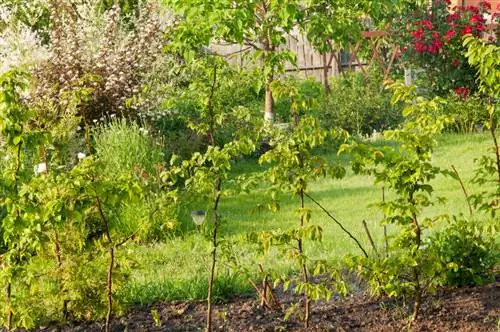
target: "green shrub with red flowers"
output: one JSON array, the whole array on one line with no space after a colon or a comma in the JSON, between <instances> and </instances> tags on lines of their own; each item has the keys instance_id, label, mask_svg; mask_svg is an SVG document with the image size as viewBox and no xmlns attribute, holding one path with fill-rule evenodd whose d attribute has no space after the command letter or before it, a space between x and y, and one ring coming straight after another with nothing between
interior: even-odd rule
<instances>
[{"instance_id":1,"label":"green shrub with red flowers","mask_svg":"<svg viewBox=\"0 0 500 332\"><path fill-rule=\"evenodd\" d=\"M460 97L465 98L471 93L477 90L475 78L475 71L468 63L464 55L463 36L470 34L477 37L482 37L487 27L487 18L490 14L493 22L498 19L497 13L492 13L491 4L486 1L480 2L479 6L466 6L452 7L449 0L442 0L429 10L423 10L415 12L410 16L395 24L396 35L401 45L402 54L401 58L405 67L422 69L423 77L426 81L425 85L438 95L445 95L452 91ZM490 42L497 42L494 38L490 38Z\"/></svg>"}]
</instances>

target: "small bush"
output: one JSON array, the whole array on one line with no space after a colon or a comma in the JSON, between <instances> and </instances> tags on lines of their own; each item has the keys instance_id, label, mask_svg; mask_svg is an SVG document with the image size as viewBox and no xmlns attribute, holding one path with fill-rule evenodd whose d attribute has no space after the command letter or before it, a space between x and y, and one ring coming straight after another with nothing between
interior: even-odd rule
<instances>
[{"instance_id":1,"label":"small bush","mask_svg":"<svg viewBox=\"0 0 500 332\"><path fill-rule=\"evenodd\" d=\"M324 110L318 115L326 127L340 127L346 130L351 134L360 136L365 135L370 135L375 131L379 132L397 127L402 121L401 113L397 106L391 105L391 93L384 90L381 78L374 74L370 79L366 79L361 73L350 73L345 76L339 77L331 81L331 92L327 97L325 103Z\"/></svg>"},{"instance_id":2,"label":"small bush","mask_svg":"<svg viewBox=\"0 0 500 332\"><path fill-rule=\"evenodd\" d=\"M105 166L107 171L111 174L129 172L133 170L142 170L151 173L155 173L157 165L164 161L164 154L162 146L158 141L154 141L149 137L146 129L139 127L135 122L129 123L125 120L117 120L97 129L94 136L96 153Z\"/></svg>"},{"instance_id":3,"label":"small bush","mask_svg":"<svg viewBox=\"0 0 500 332\"><path fill-rule=\"evenodd\" d=\"M492 280L494 276L493 268L500 258L500 249L498 244L495 240L495 226L492 224L477 222L463 218L454 218L447 226L447 227L433 236L431 242L433 247L437 254L441 263L446 267L446 272L441 283L445 285L455 286L472 285L480 285Z\"/></svg>"},{"instance_id":4,"label":"small bush","mask_svg":"<svg viewBox=\"0 0 500 332\"><path fill-rule=\"evenodd\" d=\"M453 96L448 97L447 102L444 106L442 111L443 115L447 115L453 118L454 122L447 127L447 130L450 131L464 134L476 132L482 130L484 123L488 121L486 105L478 96L473 96L466 98L461 98L460 96Z\"/></svg>"},{"instance_id":5,"label":"small bush","mask_svg":"<svg viewBox=\"0 0 500 332\"><path fill-rule=\"evenodd\" d=\"M141 200L127 205L123 204L120 209L119 227L121 231L130 233L140 229L137 237L141 240L159 240L164 239L170 235L178 228L178 208L170 204L168 198L162 199L161 181L157 180L160 172L164 167L164 161L163 144L157 140L152 139L148 134L146 129L140 127L134 122L130 123L122 119L110 123L96 130L95 135L95 147L99 160L103 162L105 173L112 177L118 174L126 174L132 172L138 177L146 188L147 195Z\"/></svg>"}]
</instances>

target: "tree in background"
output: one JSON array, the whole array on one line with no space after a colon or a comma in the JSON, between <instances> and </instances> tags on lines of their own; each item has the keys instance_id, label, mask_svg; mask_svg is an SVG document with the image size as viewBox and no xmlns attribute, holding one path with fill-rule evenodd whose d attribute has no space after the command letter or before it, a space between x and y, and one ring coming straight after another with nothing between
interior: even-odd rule
<instances>
[{"instance_id":1,"label":"tree in background","mask_svg":"<svg viewBox=\"0 0 500 332\"><path fill-rule=\"evenodd\" d=\"M225 0L166 0L167 4L173 7L178 19L175 29L175 44L183 49L183 53L197 51L202 47L207 47L212 43L236 44L246 46L245 51L254 50L253 58L261 65L265 89L265 119L273 122L273 100L271 85L276 74L284 71L285 62L295 62L295 55L288 50L280 47L285 44L287 35L299 24L302 14L298 0L239 0L235 1Z\"/></svg>"}]
</instances>

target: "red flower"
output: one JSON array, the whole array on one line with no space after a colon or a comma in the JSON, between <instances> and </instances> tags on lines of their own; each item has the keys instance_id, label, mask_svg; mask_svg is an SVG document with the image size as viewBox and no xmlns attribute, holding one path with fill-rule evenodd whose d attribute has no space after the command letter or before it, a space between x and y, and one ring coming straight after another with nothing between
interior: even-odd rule
<instances>
[{"instance_id":1,"label":"red flower","mask_svg":"<svg viewBox=\"0 0 500 332\"><path fill-rule=\"evenodd\" d=\"M452 62L452 65L457 68L460 66L460 63L458 59L454 58Z\"/></svg>"},{"instance_id":2,"label":"red flower","mask_svg":"<svg viewBox=\"0 0 500 332\"><path fill-rule=\"evenodd\" d=\"M414 47L415 45L415 51L419 53L422 53L427 52L428 48L426 44L416 41Z\"/></svg>"},{"instance_id":3,"label":"red flower","mask_svg":"<svg viewBox=\"0 0 500 332\"><path fill-rule=\"evenodd\" d=\"M468 97L469 93L469 92L468 88L464 87L459 87L455 89L455 93L458 94L456 95L464 99Z\"/></svg>"},{"instance_id":4,"label":"red flower","mask_svg":"<svg viewBox=\"0 0 500 332\"><path fill-rule=\"evenodd\" d=\"M439 39L440 37L440 36L439 32L435 31L432 32L432 37L436 39Z\"/></svg>"},{"instance_id":5,"label":"red flower","mask_svg":"<svg viewBox=\"0 0 500 332\"><path fill-rule=\"evenodd\" d=\"M447 16L449 17L447 18L448 22L451 22L456 20L460 18L460 14L457 12L454 13Z\"/></svg>"},{"instance_id":6,"label":"red flower","mask_svg":"<svg viewBox=\"0 0 500 332\"><path fill-rule=\"evenodd\" d=\"M473 30L472 26L468 25L466 26L461 30L461 34L462 36L468 34L472 34Z\"/></svg>"},{"instance_id":7,"label":"red flower","mask_svg":"<svg viewBox=\"0 0 500 332\"><path fill-rule=\"evenodd\" d=\"M434 40L433 40L432 44L436 47L436 51L440 51L438 50L442 49L443 45L442 41L440 39L436 39Z\"/></svg>"},{"instance_id":8,"label":"red flower","mask_svg":"<svg viewBox=\"0 0 500 332\"><path fill-rule=\"evenodd\" d=\"M413 32L412 33L413 37L417 40L418 40L422 39L423 35L423 29L421 28L417 30Z\"/></svg>"},{"instance_id":9,"label":"red flower","mask_svg":"<svg viewBox=\"0 0 500 332\"><path fill-rule=\"evenodd\" d=\"M478 24L474 27L476 28L478 32L482 32L484 30L484 26L482 24Z\"/></svg>"},{"instance_id":10,"label":"red flower","mask_svg":"<svg viewBox=\"0 0 500 332\"><path fill-rule=\"evenodd\" d=\"M454 30L450 30L446 32L445 37L446 40L449 41L456 35L456 31Z\"/></svg>"},{"instance_id":11,"label":"red flower","mask_svg":"<svg viewBox=\"0 0 500 332\"><path fill-rule=\"evenodd\" d=\"M479 4L479 6L485 9L491 10L491 3L487 1L480 1Z\"/></svg>"},{"instance_id":12,"label":"red flower","mask_svg":"<svg viewBox=\"0 0 500 332\"><path fill-rule=\"evenodd\" d=\"M470 22L474 23L477 22L484 23L485 21L485 19L480 15L476 15L478 14L474 15L470 18Z\"/></svg>"},{"instance_id":13,"label":"red flower","mask_svg":"<svg viewBox=\"0 0 500 332\"><path fill-rule=\"evenodd\" d=\"M479 13L479 8L475 6L469 5L465 7L465 11L470 12L477 14Z\"/></svg>"},{"instance_id":14,"label":"red flower","mask_svg":"<svg viewBox=\"0 0 500 332\"><path fill-rule=\"evenodd\" d=\"M427 29L431 30L433 27L433 25L431 21L429 20L425 20L421 23L427 27Z\"/></svg>"}]
</instances>

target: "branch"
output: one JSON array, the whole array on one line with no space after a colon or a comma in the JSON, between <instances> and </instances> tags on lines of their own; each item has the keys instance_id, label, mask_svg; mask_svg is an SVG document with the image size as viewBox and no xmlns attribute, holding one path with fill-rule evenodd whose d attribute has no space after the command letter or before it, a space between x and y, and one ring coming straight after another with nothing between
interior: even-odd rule
<instances>
[{"instance_id":1,"label":"branch","mask_svg":"<svg viewBox=\"0 0 500 332\"><path fill-rule=\"evenodd\" d=\"M369 257L366 251L357 239L353 236L354 235L350 232L322 205L307 193L305 191L304 194L307 197L314 203L330 217L347 235L355 242L366 258L368 258Z\"/></svg>"},{"instance_id":2,"label":"branch","mask_svg":"<svg viewBox=\"0 0 500 332\"><path fill-rule=\"evenodd\" d=\"M468 205L470 216L471 218L473 214L472 206L469 200L469 196L467 192L463 182L457 170L454 165L451 165L451 167L454 172L455 173L460 184Z\"/></svg>"}]
</instances>

